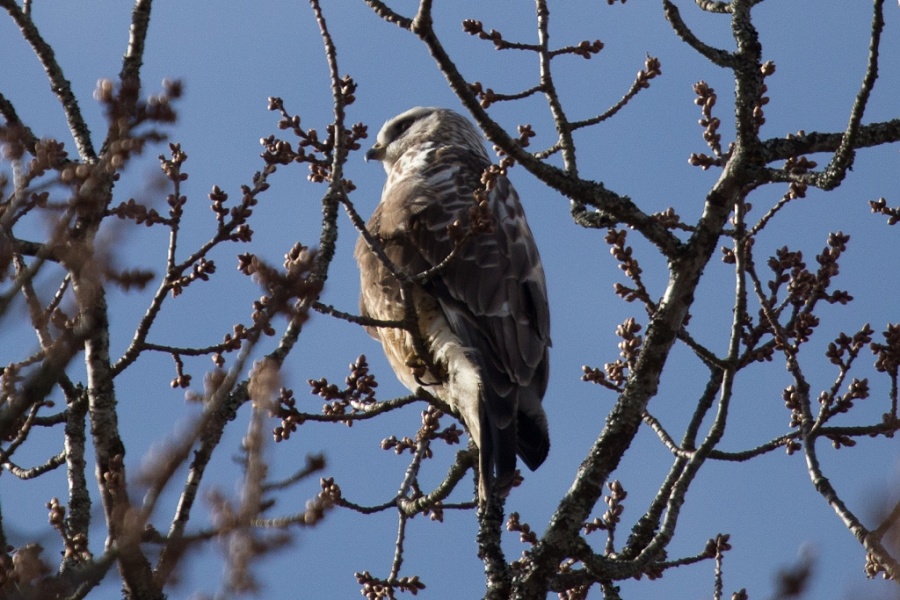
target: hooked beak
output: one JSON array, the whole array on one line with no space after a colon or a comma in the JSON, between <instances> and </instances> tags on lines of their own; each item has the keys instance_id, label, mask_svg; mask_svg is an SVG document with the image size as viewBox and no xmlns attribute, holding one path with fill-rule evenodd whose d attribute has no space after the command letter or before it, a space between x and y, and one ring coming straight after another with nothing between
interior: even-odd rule
<instances>
[{"instance_id":1,"label":"hooked beak","mask_svg":"<svg viewBox=\"0 0 900 600\"><path fill-rule=\"evenodd\" d=\"M385 148L380 143L376 143L365 153L364 158L366 162L374 159L380 161L384 159L385 153Z\"/></svg>"}]
</instances>

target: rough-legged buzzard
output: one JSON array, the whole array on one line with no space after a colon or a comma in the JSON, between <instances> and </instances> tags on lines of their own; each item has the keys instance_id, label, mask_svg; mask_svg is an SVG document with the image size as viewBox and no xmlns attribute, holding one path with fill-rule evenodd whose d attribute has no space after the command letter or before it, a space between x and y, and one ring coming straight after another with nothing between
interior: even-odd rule
<instances>
[{"instance_id":1,"label":"rough-legged buzzard","mask_svg":"<svg viewBox=\"0 0 900 600\"><path fill-rule=\"evenodd\" d=\"M387 357L401 382L413 392L421 386L451 406L461 417L479 450L479 500L484 503L493 485L500 494L507 493L514 479L517 453L532 471L542 464L549 450L548 424L541 403L548 381L549 316L545 278L541 261L516 191L505 177L497 176L487 194L487 204L494 224L463 240L454 258L424 285L412 287L412 300L431 370L424 375L409 366L415 354L412 334L399 328L367 328L370 334L381 341ZM467 119L447 109L417 107L396 116L385 124L365 158L381 160L388 175L381 201L366 227L390 260L405 275L416 275L441 264L452 251L461 231L469 227L476 191L485 189L480 180L490 161L478 132ZM380 320L402 320L404 312L400 283L361 237L354 252L361 271L361 314Z\"/></svg>"}]
</instances>

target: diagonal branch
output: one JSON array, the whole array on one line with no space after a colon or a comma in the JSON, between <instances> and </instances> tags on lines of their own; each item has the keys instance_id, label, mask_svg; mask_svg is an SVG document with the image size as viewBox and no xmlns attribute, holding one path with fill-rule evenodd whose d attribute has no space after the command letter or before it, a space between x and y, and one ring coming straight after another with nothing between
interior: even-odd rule
<instances>
[{"instance_id":1,"label":"diagonal branch","mask_svg":"<svg viewBox=\"0 0 900 600\"><path fill-rule=\"evenodd\" d=\"M6 121L7 127L18 127L20 131L20 137L21 141L30 154L34 154L37 139L31 129L24 124L20 119L13 105L10 100L0 93L0 114Z\"/></svg>"},{"instance_id":2,"label":"diagonal branch","mask_svg":"<svg viewBox=\"0 0 900 600\"><path fill-rule=\"evenodd\" d=\"M29 15L12 0L0 0L0 7L6 10L18 27L26 41L30 44L41 63L50 81L50 86L62 105L72 135L80 157L84 162L93 162L97 157L91 139L89 128L84 120L70 83L65 77L52 48L43 38Z\"/></svg>"},{"instance_id":3,"label":"diagonal branch","mask_svg":"<svg viewBox=\"0 0 900 600\"><path fill-rule=\"evenodd\" d=\"M844 178L848 169L852 166L855 155L854 148L859 129L870 95L878 76L878 63L881 35L885 24L884 17L884 0L874 0L874 10L866 71L851 112L847 127L842 137L841 143L819 181L819 185L822 189L829 190L837 187Z\"/></svg>"},{"instance_id":4,"label":"diagonal branch","mask_svg":"<svg viewBox=\"0 0 900 600\"><path fill-rule=\"evenodd\" d=\"M728 68L734 68L737 63L736 57L730 52L707 45L698 38L682 19L678 7L669 0L663 0L663 7L666 18L678 36L688 45L715 65ZM731 12L730 8L726 10L712 12Z\"/></svg>"}]
</instances>

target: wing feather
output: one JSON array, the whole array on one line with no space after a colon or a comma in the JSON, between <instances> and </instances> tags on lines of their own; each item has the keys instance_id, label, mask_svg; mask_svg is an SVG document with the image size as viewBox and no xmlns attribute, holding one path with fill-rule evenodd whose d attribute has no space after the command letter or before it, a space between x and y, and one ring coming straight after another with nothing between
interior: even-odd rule
<instances>
[{"instance_id":1,"label":"wing feather","mask_svg":"<svg viewBox=\"0 0 900 600\"><path fill-rule=\"evenodd\" d=\"M489 201L495 220L493 231L469 240L457 257L430 285L454 332L477 353L477 359L486 370L486 410L493 424L504 429L513 419L519 406L518 392L522 388L535 388L535 397L542 397L547 385L548 369L540 367L547 363L550 338L545 279L542 264L516 192L505 177L501 177L489 195ZM447 226L457 220L467 227L475 191L480 184L481 175L488 164L482 157L460 148L444 148L430 161L420 161L428 165L420 176L423 185L402 187L425 199L403 202L420 207L410 215L408 224L410 240L429 266L439 264L454 248Z\"/></svg>"}]
</instances>

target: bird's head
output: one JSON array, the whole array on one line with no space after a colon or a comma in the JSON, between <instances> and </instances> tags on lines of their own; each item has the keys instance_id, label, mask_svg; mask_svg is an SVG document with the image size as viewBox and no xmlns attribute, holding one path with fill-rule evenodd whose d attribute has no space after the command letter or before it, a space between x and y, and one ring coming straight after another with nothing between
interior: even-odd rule
<instances>
[{"instance_id":1,"label":"bird's head","mask_svg":"<svg viewBox=\"0 0 900 600\"><path fill-rule=\"evenodd\" d=\"M393 165L407 150L425 142L432 142L448 145L466 147L480 154L485 154L482 139L478 132L466 118L450 110L436 107L414 107L388 120L382 127L377 136L376 143L365 153L365 161L378 160L383 162L386 171L390 172Z\"/></svg>"}]
</instances>

